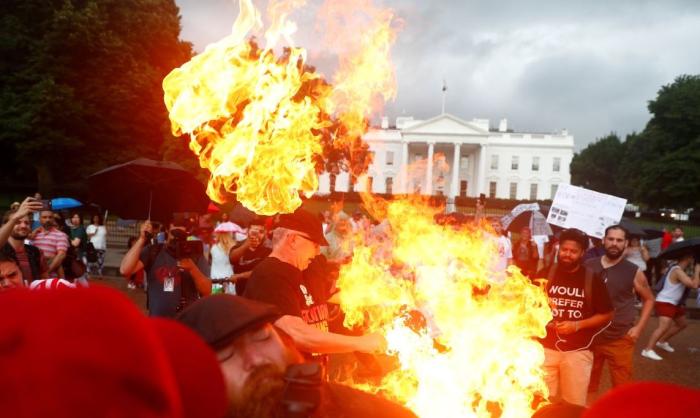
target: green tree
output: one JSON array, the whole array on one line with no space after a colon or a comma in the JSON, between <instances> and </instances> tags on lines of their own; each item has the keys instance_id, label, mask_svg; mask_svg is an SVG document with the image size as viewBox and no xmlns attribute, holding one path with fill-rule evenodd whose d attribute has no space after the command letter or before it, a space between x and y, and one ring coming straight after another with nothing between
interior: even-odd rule
<instances>
[{"instance_id":1,"label":"green tree","mask_svg":"<svg viewBox=\"0 0 700 418\"><path fill-rule=\"evenodd\" d=\"M624 148L622 143L619 138L614 132L607 136L599 139L589 145L579 153L575 154L570 166L572 184L600 192L620 196L622 191L618 188L619 178L619 169L620 157Z\"/></svg>"},{"instance_id":2,"label":"green tree","mask_svg":"<svg viewBox=\"0 0 700 418\"><path fill-rule=\"evenodd\" d=\"M140 156L157 158L164 138L163 127L168 118L162 98L161 80L171 70L191 57L191 44L179 40L180 28L178 9L173 0L5 0L0 6L0 52L4 58L0 66L0 148L14 153L17 166L6 168L12 170L31 167L40 191L51 193L59 184L63 190L72 184L78 184L84 176L102 167Z\"/></svg>"}]
</instances>

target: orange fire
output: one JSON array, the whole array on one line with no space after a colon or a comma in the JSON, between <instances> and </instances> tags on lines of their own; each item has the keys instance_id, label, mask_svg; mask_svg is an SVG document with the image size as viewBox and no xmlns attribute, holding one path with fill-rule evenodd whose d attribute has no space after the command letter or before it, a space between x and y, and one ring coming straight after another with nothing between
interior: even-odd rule
<instances>
[{"instance_id":1,"label":"orange fire","mask_svg":"<svg viewBox=\"0 0 700 418\"><path fill-rule=\"evenodd\" d=\"M413 198L388 202L365 196L365 205L372 214L386 220L378 229L384 238L378 240L370 239L363 245L355 245L353 260L341 269L339 282L341 306L346 313L346 326L365 325L369 331L381 332L387 338L389 352L398 358L400 366L384 377L380 384L369 388L409 407L421 417L530 417L534 411L533 398L547 393L541 368L544 357L543 348L533 338L544 336L545 325L552 317L545 292L511 266L508 278L493 269L497 252L495 238L483 229L456 229L452 226L438 226L432 217L439 211Z\"/></svg>"},{"instance_id":2,"label":"orange fire","mask_svg":"<svg viewBox=\"0 0 700 418\"><path fill-rule=\"evenodd\" d=\"M269 215L292 212L301 205L301 195L308 197L318 189L318 173L323 169L322 160L334 150L345 151L350 161L367 126L367 118L377 111L379 102L395 97L395 82L388 52L395 39L394 18L390 11L373 7L369 1L358 2L330 1L324 8L328 34L342 32L337 26L347 23L348 16L364 16L363 26L353 28L361 34L343 43L344 50L339 52L339 67L331 85L307 63L307 51L293 45L292 36L298 27L288 17L294 10L305 5L305 0L270 1L267 10L269 25L264 34L265 46L260 48L249 36L262 28L262 17L250 0L240 0L240 12L230 35L208 47L181 67L173 70L162 82L174 136L190 134L190 148L199 158L200 165L211 173L207 193L214 201L225 202L232 193L246 207L259 214ZM364 170L368 162L349 161L343 166L356 171ZM284 45L281 55L274 50Z\"/></svg>"}]
</instances>

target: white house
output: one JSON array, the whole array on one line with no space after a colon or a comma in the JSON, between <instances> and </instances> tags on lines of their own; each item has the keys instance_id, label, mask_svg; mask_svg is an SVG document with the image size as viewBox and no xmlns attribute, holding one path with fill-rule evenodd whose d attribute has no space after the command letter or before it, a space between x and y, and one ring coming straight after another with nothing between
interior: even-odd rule
<instances>
[{"instance_id":1,"label":"white house","mask_svg":"<svg viewBox=\"0 0 700 418\"><path fill-rule=\"evenodd\" d=\"M420 193L426 195L445 195L449 197L478 197L481 192L494 198L541 200L553 198L558 184L570 182L569 166L573 157L574 139L565 129L559 133L519 133L508 129L506 119L501 120L497 130L490 130L489 119L476 119L466 121L449 114L443 114L425 121L415 120L411 117L397 117L396 127L389 127L388 118L383 117L381 129L372 129L363 136L375 157L368 171L369 185L374 193ZM351 186L348 173L344 172L334 176L328 173L321 174L318 194L328 194L331 190L348 191ZM364 183L355 185L356 191L363 191Z\"/></svg>"}]
</instances>

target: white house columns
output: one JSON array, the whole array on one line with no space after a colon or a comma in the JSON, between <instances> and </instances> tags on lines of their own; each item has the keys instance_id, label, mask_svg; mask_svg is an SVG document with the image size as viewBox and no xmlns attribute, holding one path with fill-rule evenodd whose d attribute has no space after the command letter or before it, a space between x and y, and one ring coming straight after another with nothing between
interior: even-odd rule
<instances>
[{"instance_id":1,"label":"white house columns","mask_svg":"<svg viewBox=\"0 0 700 418\"><path fill-rule=\"evenodd\" d=\"M460 156L461 149L461 145L458 143L454 143L454 151L452 169L452 175L450 193L451 191L451 197L455 197L459 196L459 178L460 166L461 154Z\"/></svg>"},{"instance_id":2,"label":"white house columns","mask_svg":"<svg viewBox=\"0 0 700 418\"><path fill-rule=\"evenodd\" d=\"M426 182L425 180L426 186L424 192L424 194L428 195L432 195L433 189L433 168L434 148L435 142L429 142L428 145L427 168L426 169Z\"/></svg>"},{"instance_id":3,"label":"white house columns","mask_svg":"<svg viewBox=\"0 0 700 418\"><path fill-rule=\"evenodd\" d=\"M401 169L402 181L402 191L406 194L410 193L409 187L409 143L405 140L402 145L402 165Z\"/></svg>"},{"instance_id":4,"label":"white house columns","mask_svg":"<svg viewBox=\"0 0 700 418\"><path fill-rule=\"evenodd\" d=\"M486 166L487 162L486 160L487 148L487 144L482 144L479 150L479 159L477 167L477 174L478 193L482 193L486 194Z\"/></svg>"}]
</instances>

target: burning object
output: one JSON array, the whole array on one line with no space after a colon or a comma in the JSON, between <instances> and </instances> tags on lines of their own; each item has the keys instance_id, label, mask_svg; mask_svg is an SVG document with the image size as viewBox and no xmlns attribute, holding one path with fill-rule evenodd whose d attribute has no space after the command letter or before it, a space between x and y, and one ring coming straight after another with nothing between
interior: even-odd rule
<instances>
[{"instance_id":1,"label":"burning object","mask_svg":"<svg viewBox=\"0 0 700 418\"><path fill-rule=\"evenodd\" d=\"M303 0L270 1L266 13L270 23L263 36L265 45L261 47L250 35L262 28L262 17L250 0L241 0L239 15L229 36L207 47L205 51L170 73L162 82L173 135L190 135L189 147L198 156L200 164L211 173L206 193L216 202L224 202L233 194L245 206L256 213L266 215L292 212L301 205L301 196L310 197L318 188L318 173L324 169L323 160L331 156L345 160L343 166L357 176L365 170L370 161L353 159L357 151L367 147L360 138L367 128L367 118L382 100L394 98L394 75L389 59L389 49L395 38L393 14L387 10L374 8L369 1L357 2L332 1L323 7L327 33L346 32L340 27L358 13L367 17L359 22L352 18L358 36L341 51L338 70L332 78L333 87L307 61L307 51L294 45L291 37L297 26L288 19L290 13L306 4Z\"/></svg>"}]
</instances>

